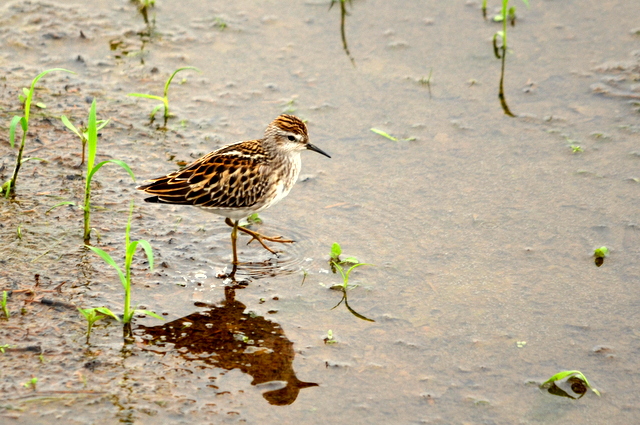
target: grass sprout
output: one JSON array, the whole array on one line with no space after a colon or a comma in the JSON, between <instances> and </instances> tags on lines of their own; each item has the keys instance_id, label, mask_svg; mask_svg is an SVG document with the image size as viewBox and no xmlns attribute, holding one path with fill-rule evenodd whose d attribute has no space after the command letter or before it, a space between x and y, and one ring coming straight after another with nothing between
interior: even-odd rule
<instances>
[{"instance_id":1,"label":"grass sprout","mask_svg":"<svg viewBox=\"0 0 640 425\"><path fill-rule=\"evenodd\" d=\"M114 318L115 320L120 321L120 320L112 311L105 307L97 307L99 308L78 309L84 316L87 320L87 324L86 343L89 344L90 340L90 336L92 328L95 322L101 319L108 317Z\"/></svg>"},{"instance_id":2,"label":"grass sprout","mask_svg":"<svg viewBox=\"0 0 640 425\"><path fill-rule=\"evenodd\" d=\"M51 72L58 71L73 73L72 71L60 68L54 68L45 71L36 76L32 81L29 89L23 88L22 92L19 96L19 100L23 104L24 116L14 116L10 122L9 133L9 141L12 148L14 147L17 127L19 123L22 130L22 136L14 169L12 176L9 180L2 185L1 191L6 198L15 192L15 188L19 171L23 163L36 158L23 158L24 149L29 127L30 112L36 85L39 80L47 74ZM38 158L36 160L42 160Z\"/></svg>"},{"instance_id":3,"label":"grass sprout","mask_svg":"<svg viewBox=\"0 0 640 425\"><path fill-rule=\"evenodd\" d=\"M2 295L2 299L0 301L0 306L7 320L10 318L10 313L7 306L7 299L8 295L7 291L3 291Z\"/></svg>"},{"instance_id":4,"label":"grass sprout","mask_svg":"<svg viewBox=\"0 0 640 425\"><path fill-rule=\"evenodd\" d=\"M352 0L331 0L329 11L335 3L340 3L341 19L340 27L343 49L350 60L353 66L355 67L355 60L351 54L348 47L345 28L346 16L350 15L349 14L346 9L346 3L348 2L351 7L353 8Z\"/></svg>"},{"instance_id":5,"label":"grass sprout","mask_svg":"<svg viewBox=\"0 0 640 425\"><path fill-rule=\"evenodd\" d=\"M150 99L155 100L163 102L153 108L150 114L150 120L152 123L155 119L155 115L160 109L164 107L164 127L166 127L169 116L170 117L168 92L170 84L178 72L185 70L194 70L200 73L200 70L191 66L187 67L181 67L174 71L166 82L164 88L163 97L149 94L137 93L129 93L128 96L138 97Z\"/></svg>"},{"instance_id":6,"label":"grass sprout","mask_svg":"<svg viewBox=\"0 0 640 425\"><path fill-rule=\"evenodd\" d=\"M497 59L501 60L501 74L499 86L499 99L504 112L507 115L513 117L515 116L508 107L504 93L504 86L503 88L506 56L508 46L507 43L507 23L510 19L513 25L515 21L515 7L509 7L509 0L502 0L502 6L500 15L493 20L495 21L502 22L503 26L502 30L495 33L493 37L493 45L494 53ZM522 0L527 7L529 6L529 0ZM500 46L498 46L498 39L502 40ZM482 5L484 6L486 11L486 5Z\"/></svg>"},{"instance_id":7,"label":"grass sprout","mask_svg":"<svg viewBox=\"0 0 640 425\"><path fill-rule=\"evenodd\" d=\"M416 137L411 137L403 139L399 139L381 130L374 128L369 129L374 133L393 141L414 141Z\"/></svg>"},{"instance_id":8,"label":"grass sprout","mask_svg":"<svg viewBox=\"0 0 640 425\"><path fill-rule=\"evenodd\" d=\"M145 240L130 241L131 218L132 219L134 203L131 200L129 215L125 235L125 255L124 272L108 253L99 248L87 245L86 246L103 259L108 264L114 268L120 279L124 292L124 310L122 320L129 335L131 334L130 323L134 314L145 314L163 320L163 318L155 313L148 310L142 310L131 307L131 266L135 252L138 246L142 247L146 255L149 262L149 269L153 270L154 257L152 248L149 242Z\"/></svg>"},{"instance_id":9,"label":"grass sprout","mask_svg":"<svg viewBox=\"0 0 640 425\"><path fill-rule=\"evenodd\" d=\"M61 115L61 120L66 127L73 132L80 138L82 145L82 153L80 166L84 165L85 159L86 146L88 139L88 135L89 131L88 128L81 128L79 129L74 126L65 115ZM96 120L97 127L97 131L99 131L107 125L110 120Z\"/></svg>"},{"instance_id":10,"label":"grass sprout","mask_svg":"<svg viewBox=\"0 0 640 425\"><path fill-rule=\"evenodd\" d=\"M338 341L334 339L334 337L333 333L331 329L330 328L327 332L327 334L323 340L325 344L330 345L338 343L336 342Z\"/></svg>"},{"instance_id":11,"label":"grass sprout","mask_svg":"<svg viewBox=\"0 0 640 425\"><path fill-rule=\"evenodd\" d=\"M129 166L123 161L115 159L106 160L95 164L95 160L97 152L97 145L98 139L97 132L108 124L109 120L97 120L96 115L96 100L94 99L90 108L86 132L79 130L64 116L61 119L66 126L83 140L83 147L85 143L88 147L87 164L87 172L85 182L84 204L83 208L84 214L84 226L83 237L86 244L90 240L91 230L91 186L92 178L99 169L106 164L111 163L121 166L131 177L135 183L135 176ZM64 205L76 205L72 202L67 201L56 204L46 212L50 212L53 208Z\"/></svg>"},{"instance_id":12,"label":"grass sprout","mask_svg":"<svg viewBox=\"0 0 640 425\"><path fill-rule=\"evenodd\" d=\"M27 388L32 388L35 392L36 390L36 385L38 381L38 378L34 377L32 377L29 381L23 384L24 387Z\"/></svg>"},{"instance_id":13,"label":"grass sprout","mask_svg":"<svg viewBox=\"0 0 640 425\"><path fill-rule=\"evenodd\" d=\"M346 308L355 316L363 320L374 322L374 320L366 317L357 312L350 307L348 303L347 291L356 286L348 284L351 272L358 267L372 264L361 263L354 257L348 257L343 260L339 259L342 252L340 245L336 243L333 243L331 251L331 256L329 262L333 273L339 272L343 280L342 284L333 286L331 289L337 289L341 291L343 295L340 301L332 309L336 308L344 301Z\"/></svg>"}]
</instances>

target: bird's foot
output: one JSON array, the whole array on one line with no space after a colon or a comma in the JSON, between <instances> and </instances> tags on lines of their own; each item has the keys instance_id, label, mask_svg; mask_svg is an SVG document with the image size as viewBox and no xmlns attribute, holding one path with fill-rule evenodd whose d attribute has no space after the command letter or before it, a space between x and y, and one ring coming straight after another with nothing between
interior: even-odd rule
<instances>
[{"instance_id":1,"label":"bird's foot","mask_svg":"<svg viewBox=\"0 0 640 425\"><path fill-rule=\"evenodd\" d=\"M276 251L275 251L265 244L264 240L265 241L280 243L294 243L294 240L285 239L281 236L269 237L243 227L238 227L238 230L243 232L251 236L252 238L247 244L248 246L252 241L256 240L267 250L273 254L277 255Z\"/></svg>"}]
</instances>

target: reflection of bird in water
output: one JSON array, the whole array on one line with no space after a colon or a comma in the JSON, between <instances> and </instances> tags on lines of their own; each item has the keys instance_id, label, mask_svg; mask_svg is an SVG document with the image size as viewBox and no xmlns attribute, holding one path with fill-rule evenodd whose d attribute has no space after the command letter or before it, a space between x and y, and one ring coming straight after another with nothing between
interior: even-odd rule
<instances>
[{"instance_id":1,"label":"reflection of bird in water","mask_svg":"<svg viewBox=\"0 0 640 425\"><path fill-rule=\"evenodd\" d=\"M252 386L275 381L283 381L287 384L282 388L265 392L263 396L271 405L291 405L296 399L301 388L316 386L319 384L300 381L296 376L292 365L295 355L292 342L287 339L281 327L276 323L245 313L246 306L235 300L234 289L225 287L225 304L206 311L198 312L162 325L149 327L139 326L138 335L152 337L142 339L146 344L158 347L168 346L176 353L188 360L200 360L213 366L229 370L237 368L253 377ZM152 348L147 348L152 351L157 351Z\"/></svg>"},{"instance_id":2,"label":"reflection of bird in water","mask_svg":"<svg viewBox=\"0 0 640 425\"><path fill-rule=\"evenodd\" d=\"M292 243L294 241L276 237L267 237L239 225L239 220L274 205L287 195L297 180L301 169L301 160L300 155L303 150L311 150L331 158L328 154L310 143L305 123L295 116L283 114L276 118L266 129L262 139L240 142L223 147L198 159L181 170L149 181L137 188L153 196L145 199L146 202L172 204L193 205L226 217L226 223L234 228L231 233L234 269L239 264L236 249L237 232L241 231L248 234L258 241L266 249L275 254L264 242Z\"/></svg>"}]
</instances>

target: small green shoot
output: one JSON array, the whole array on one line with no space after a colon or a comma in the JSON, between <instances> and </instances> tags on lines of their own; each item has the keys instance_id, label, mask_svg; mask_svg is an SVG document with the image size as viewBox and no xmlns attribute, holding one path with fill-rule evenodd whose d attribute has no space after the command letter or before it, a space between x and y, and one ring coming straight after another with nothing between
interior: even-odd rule
<instances>
[{"instance_id":1,"label":"small green shoot","mask_svg":"<svg viewBox=\"0 0 640 425\"><path fill-rule=\"evenodd\" d=\"M356 257L348 257L344 259L339 259L342 252L341 246L337 243L333 243L330 254L329 264L334 275L337 271L336 266L342 266L353 265L359 263Z\"/></svg>"},{"instance_id":2,"label":"small green shoot","mask_svg":"<svg viewBox=\"0 0 640 425\"><path fill-rule=\"evenodd\" d=\"M504 76L506 55L508 46L507 45L507 22L510 20L514 26L515 20L515 7L509 7L509 0L502 0L502 8L499 17L494 18L494 21L502 22L503 26L502 30L495 33L493 37L493 44L494 54L497 59L501 60L501 74L499 86L499 99L504 112L507 116L515 117L508 107L504 93ZM527 7L529 6L529 0L522 0ZM498 47L498 39L501 39L501 45Z\"/></svg>"},{"instance_id":3,"label":"small green shoot","mask_svg":"<svg viewBox=\"0 0 640 425\"><path fill-rule=\"evenodd\" d=\"M609 256L609 249L605 246L601 246L601 247L594 250L594 256L598 258L604 258L608 256Z\"/></svg>"},{"instance_id":4,"label":"small green shoot","mask_svg":"<svg viewBox=\"0 0 640 425\"><path fill-rule=\"evenodd\" d=\"M0 345L0 351L3 355L5 352L5 350L9 349L12 347L8 344L2 344L4 345Z\"/></svg>"},{"instance_id":5,"label":"small green shoot","mask_svg":"<svg viewBox=\"0 0 640 425\"><path fill-rule=\"evenodd\" d=\"M29 89L23 88L23 94L19 95L19 101L23 104L24 116L14 116L10 122L9 131L9 141L12 148L14 147L16 130L19 123L22 130L22 137L12 177L1 186L0 191L7 198L14 193L18 175L20 169L22 164L31 158L22 158L29 128L29 124L31 105L35 91L35 86L39 80L47 74L54 71L60 71L72 73L75 72L60 68L52 68L41 73L33 79Z\"/></svg>"},{"instance_id":6,"label":"small green shoot","mask_svg":"<svg viewBox=\"0 0 640 425\"><path fill-rule=\"evenodd\" d=\"M332 330L331 329L327 331L327 334L323 340L325 344L330 345L335 344L338 342L334 338Z\"/></svg>"},{"instance_id":7,"label":"small green shoot","mask_svg":"<svg viewBox=\"0 0 640 425\"><path fill-rule=\"evenodd\" d=\"M579 153L584 151L582 147L578 145L573 144L569 146L572 150L572 153Z\"/></svg>"},{"instance_id":8,"label":"small green shoot","mask_svg":"<svg viewBox=\"0 0 640 425\"><path fill-rule=\"evenodd\" d=\"M227 28L229 26L228 25L224 19L225 18L219 17L214 17L213 27L214 25L214 27L220 29L218 30L223 30Z\"/></svg>"},{"instance_id":9,"label":"small green shoot","mask_svg":"<svg viewBox=\"0 0 640 425\"><path fill-rule=\"evenodd\" d=\"M2 300L0 301L0 305L4 314L7 320L8 319L10 318L10 313L7 306L7 299L8 295L7 291L3 291L2 296Z\"/></svg>"},{"instance_id":10,"label":"small green shoot","mask_svg":"<svg viewBox=\"0 0 640 425\"><path fill-rule=\"evenodd\" d=\"M343 283L340 285L336 285L330 288L340 290L343 294L342 299L332 309L336 308L344 301L347 308L353 315L363 320L374 322L374 320L368 318L358 313L349 306L347 296L347 291L356 286L352 285L349 285L349 280L351 272L356 268L365 265L372 265L365 263L359 263L355 257L349 257L343 260L339 259L342 252L340 245L336 243L333 243L331 251L331 256L329 260L330 265L334 274L337 270L343 279Z\"/></svg>"},{"instance_id":11,"label":"small green shoot","mask_svg":"<svg viewBox=\"0 0 640 425\"><path fill-rule=\"evenodd\" d=\"M125 234L125 257L124 272L116 263L108 253L99 248L87 245L86 246L102 258L105 262L113 267L119 276L124 292L124 311L122 321L130 332L130 322L135 314L145 314L163 320L163 318L155 313L148 310L140 310L131 307L131 266L136 249L139 245L144 249L149 263L149 269L153 271L154 258L152 248L149 242L145 240L134 241L130 241L131 218L132 219L134 203L131 201L128 221Z\"/></svg>"},{"instance_id":12,"label":"small green shoot","mask_svg":"<svg viewBox=\"0 0 640 425\"><path fill-rule=\"evenodd\" d=\"M583 373L577 370L572 370L570 371L563 371L556 374L540 385L540 388L546 388L550 389L554 387L559 390L567 396L571 398L574 398L556 385L563 381L569 383L573 392L581 395L576 398L580 398L585 394L587 389L591 389L596 395L601 396L599 391L591 386L586 377Z\"/></svg>"},{"instance_id":13,"label":"small green shoot","mask_svg":"<svg viewBox=\"0 0 640 425\"><path fill-rule=\"evenodd\" d=\"M32 388L35 392L36 390L36 385L38 381L38 378L34 377L32 377L29 381L23 384L24 387L28 389L28 388Z\"/></svg>"},{"instance_id":14,"label":"small green shoot","mask_svg":"<svg viewBox=\"0 0 640 425\"><path fill-rule=\"evenodd\" d=\"M348 1L350 6L353 8L352 0L332 0L331 1L329 9L330 11L335 3L340 3L341 20L340 27L343 49L350 60L353 66L355 67L355 60L352 56L349 50L347 41L345 28L346 18L349 15L346 9L346 5L347 1Z\"/></svg>"},{"instance_id":15,"label":"small green shoot","mask_svg":"<svg viewBox=\"0 0 640 425\"><path fill-rule=\"evenodd\" d=\"M431 97L431 83L433 68L430 68L428 77L423 77L418 80L418 83L424 86L426 86L428 87L429 95L430 99Z\"/></svg>"},{"instance_id":16,"label":"small green shoot","mask_svg":"<svg viewBox=\"0 0 640 425\"><path fill-rule=\"evenodd\" d=\"M21 225L18 225L17 230L17 238L21 240L22 240L22 235L23 237Z\"/></svg>"},{"instance_id":17,"label":"small green shoot","mask_svg":"<svg viewBox=\"0 0 640 425\"><path fill-rule=\"evenodd\" d=\"M254 224L262 224L263 222L263 220L259 217L258 213L252 213L247 219L247 221L249 225Z\"/></svg>"},{"instance_id":18,"label":"small green shoot","mask_svg":"<svg viewBox=\"0 0 640 425\"><path fill-rule=\"evenodd\" d=\"M65 115L61 115L61 120L66 127L73 132L80 138L82 145L82 153L80 166L84 165L85 159L86 146L88 139L89 130L82 127L79 129L74 126ZM111 120L96 120L97 127L97 131L99 131L105 127L109 122Z\"/></svg>"},{"instance_id":19,"label":"small green shoot","mask_svg":"<svg viewBox=\"0 0 640 425\"><path fill-rule=\"evenodd\" d=\"M601 247L594 250L594 262L597 267L599 267L603 265L604 261L605 258L609 256L609 250L605 245Z\"/></svg>"},{"instance_id":20,"label":"small green shoot","mask_svg":"<svg viewBox=\"0 0 640 425\"><path fill-rule=\"evenodd\" d=\"M168 93L169 87L173 79L177 73L181 71L190 69L195 71L200 72L200 70L194 67L191 66L187 67L182 67L174 71L166 82L164 88L164 92L162 97L154 95L139 93L129 93L128 96L138 97L150 99L155 100L162 102L162 103L154 107L150 113L150 117L151 123L155 120L155 115L160 108L164 107L164 127L166 127L168 119L171 116L169 110L169 104Z\"/></svg>"},{"instance_id":21,"label":"small green shoot","mask_svg":"<svg viewBox=\"0 0 640 425\"><path fill-rule=\"evenodd\" d=\"M374 128L369 129L373 132L386 138L393 141L398 141L398 139L381 130Z\"/></svg>"},{"instance_id":22,"label":"small green shoot","mask_svg":"<svg viewBox=\"0 0 640 425\"><path fill-rule=\"evenodd\" d=\"M91 235L91 186L92 179L96 172L103 166L109 163L113 163L122 167L131 177L135 183L135 177L129 166L123 161L115 159L106 160L94 165L97 152L98 130L105 127L110 120L97 120L96 115L96 100L94 99L90 108L88 120L88 125L86 131L80 131L64 116L61 117L63 124L81 138L84 147L85 142L88 146L87 165L87 172L85 182L84 204L83 208L84 214L84 227L83 238L86 244L89 242ZM57 206L68 205L76 205L71 202L60 202L46 212L48 212Z\"/></svg>"},{"instance_id":23,"label":"small green shoot","mask_svg":"<svg viewBox=\"0 0 640 425\"><path fill-rule=\"evenodd\" d=\"M78 309L84 316L87 320L87 324L86 343L89 344L90 340L90 336L92 328L95 322L101 319L108 317L114 318L115 320L120 321L120 320L112 311L105 307L97 307L99 308Z\"/></svg>"},{"instance_id":24,"label":"small green shoot","mask_svg":"<svg viewBox=\"0 0 640 425\"><path fill-rule=\"evenodd\" d=\"M385 132L381 130L375 128L371 128L370 130L375 133L388 139L394 141L414 141L416 137L411 137L403 139L399 139L393 136L392 136Z\"/></svg>"},{"instance_id":25,"label":"small green shoot","mask_svg":"<svg viewBox=\"0 0 640 425\"><path fill-rule=\"evenodd\" d=\"M294 96L293 98L283 103L283 106L282 113L290 114L294 114L296 112L296 108L295 103L296 103L296 99Z\"/></svg>"}]
</instances>

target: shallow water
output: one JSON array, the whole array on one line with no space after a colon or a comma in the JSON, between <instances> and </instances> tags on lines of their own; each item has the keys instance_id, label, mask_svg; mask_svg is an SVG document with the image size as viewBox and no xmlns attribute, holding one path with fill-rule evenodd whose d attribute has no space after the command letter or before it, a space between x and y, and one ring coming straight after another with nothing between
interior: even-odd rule
<instances>
[{"instance_id":1,"label":"shallow water","mask_svg":"<svg viewBox=\"0 0 640 425\"><path fill-rule=\"evenodd\" d=\"M159 2L150 12L153 31L130 2L98 2L90 7L70 1L8 3L0 17L1 119L6 127L19 108L17 94L42 70L61 66L77 74L51 73L39 82L38 97L48 108L33 112L26 152L49 161L24 163L15 200L0 202L0 288L14 290L8 304L12 317L0 325L0 343L14 347L1 356L0 417L16 423L221 423L544 423L571 422L627 424L640 416L636 387L638 376L638 257L640 253L638 160L639 2L533 1L529 9L516 1L518 20L508 31L505 96L517 119L503 115L497 96L500 62L494 58L490 38L502 26L483 20L478 3L354 1L344 26L352 61L344 52L340 35L340 7L323 2ZM115 158L128 162L139 181L164 174L226 143L260 137L267 123L285 110L307 120L312 141L333 158L304 152L302 178L284 201L262 214L260 231L296 239L276 258L254 244L242 247L238 287L218 276L230 271L229 229L220 217L191 208L146 204L125 171L109 164L95 176L93 225L101 236L93 242L116 257L122 256L129 200L136 200L131 237L152 243L157 267L150 273L142 252L134 260L133 302L167 319L136 318L133 342L124 344L119 324L98 321L87 347L84 318L68 306L37 303L42 297L83 307L103 306L122 311L121 286L114 271L81 245L81 208L65 206L45 212L61 200L81 201L80 144L56 117L63 114L82 122L95 95L99 118L112 118L99 139L99 160ZM536 386L558 371L580 369L602 394L572 400L543 393ZM370 266L357 267L351 276L348 305L374 322L361 321L340 304L341 293L327 288L342 281L330 272L327 262L332 242ZM181 71L170 88L172 118L165 132L147 121L155 102L125 96L132 91L159 94L171 71L193 65L203 72ZM0 146L3 181L9 177L15 159L4 128ZM594 266L593 250L605 244L612 252L601 267ZM369 131L378 128L402 140L392 141ZM37 376L37 392L22 385ZM338 343L323 343L329 329ZM431 87L418 83L432 72ZM43 356L24 349L39 346Z\"/></svg>"}]
</instances>

